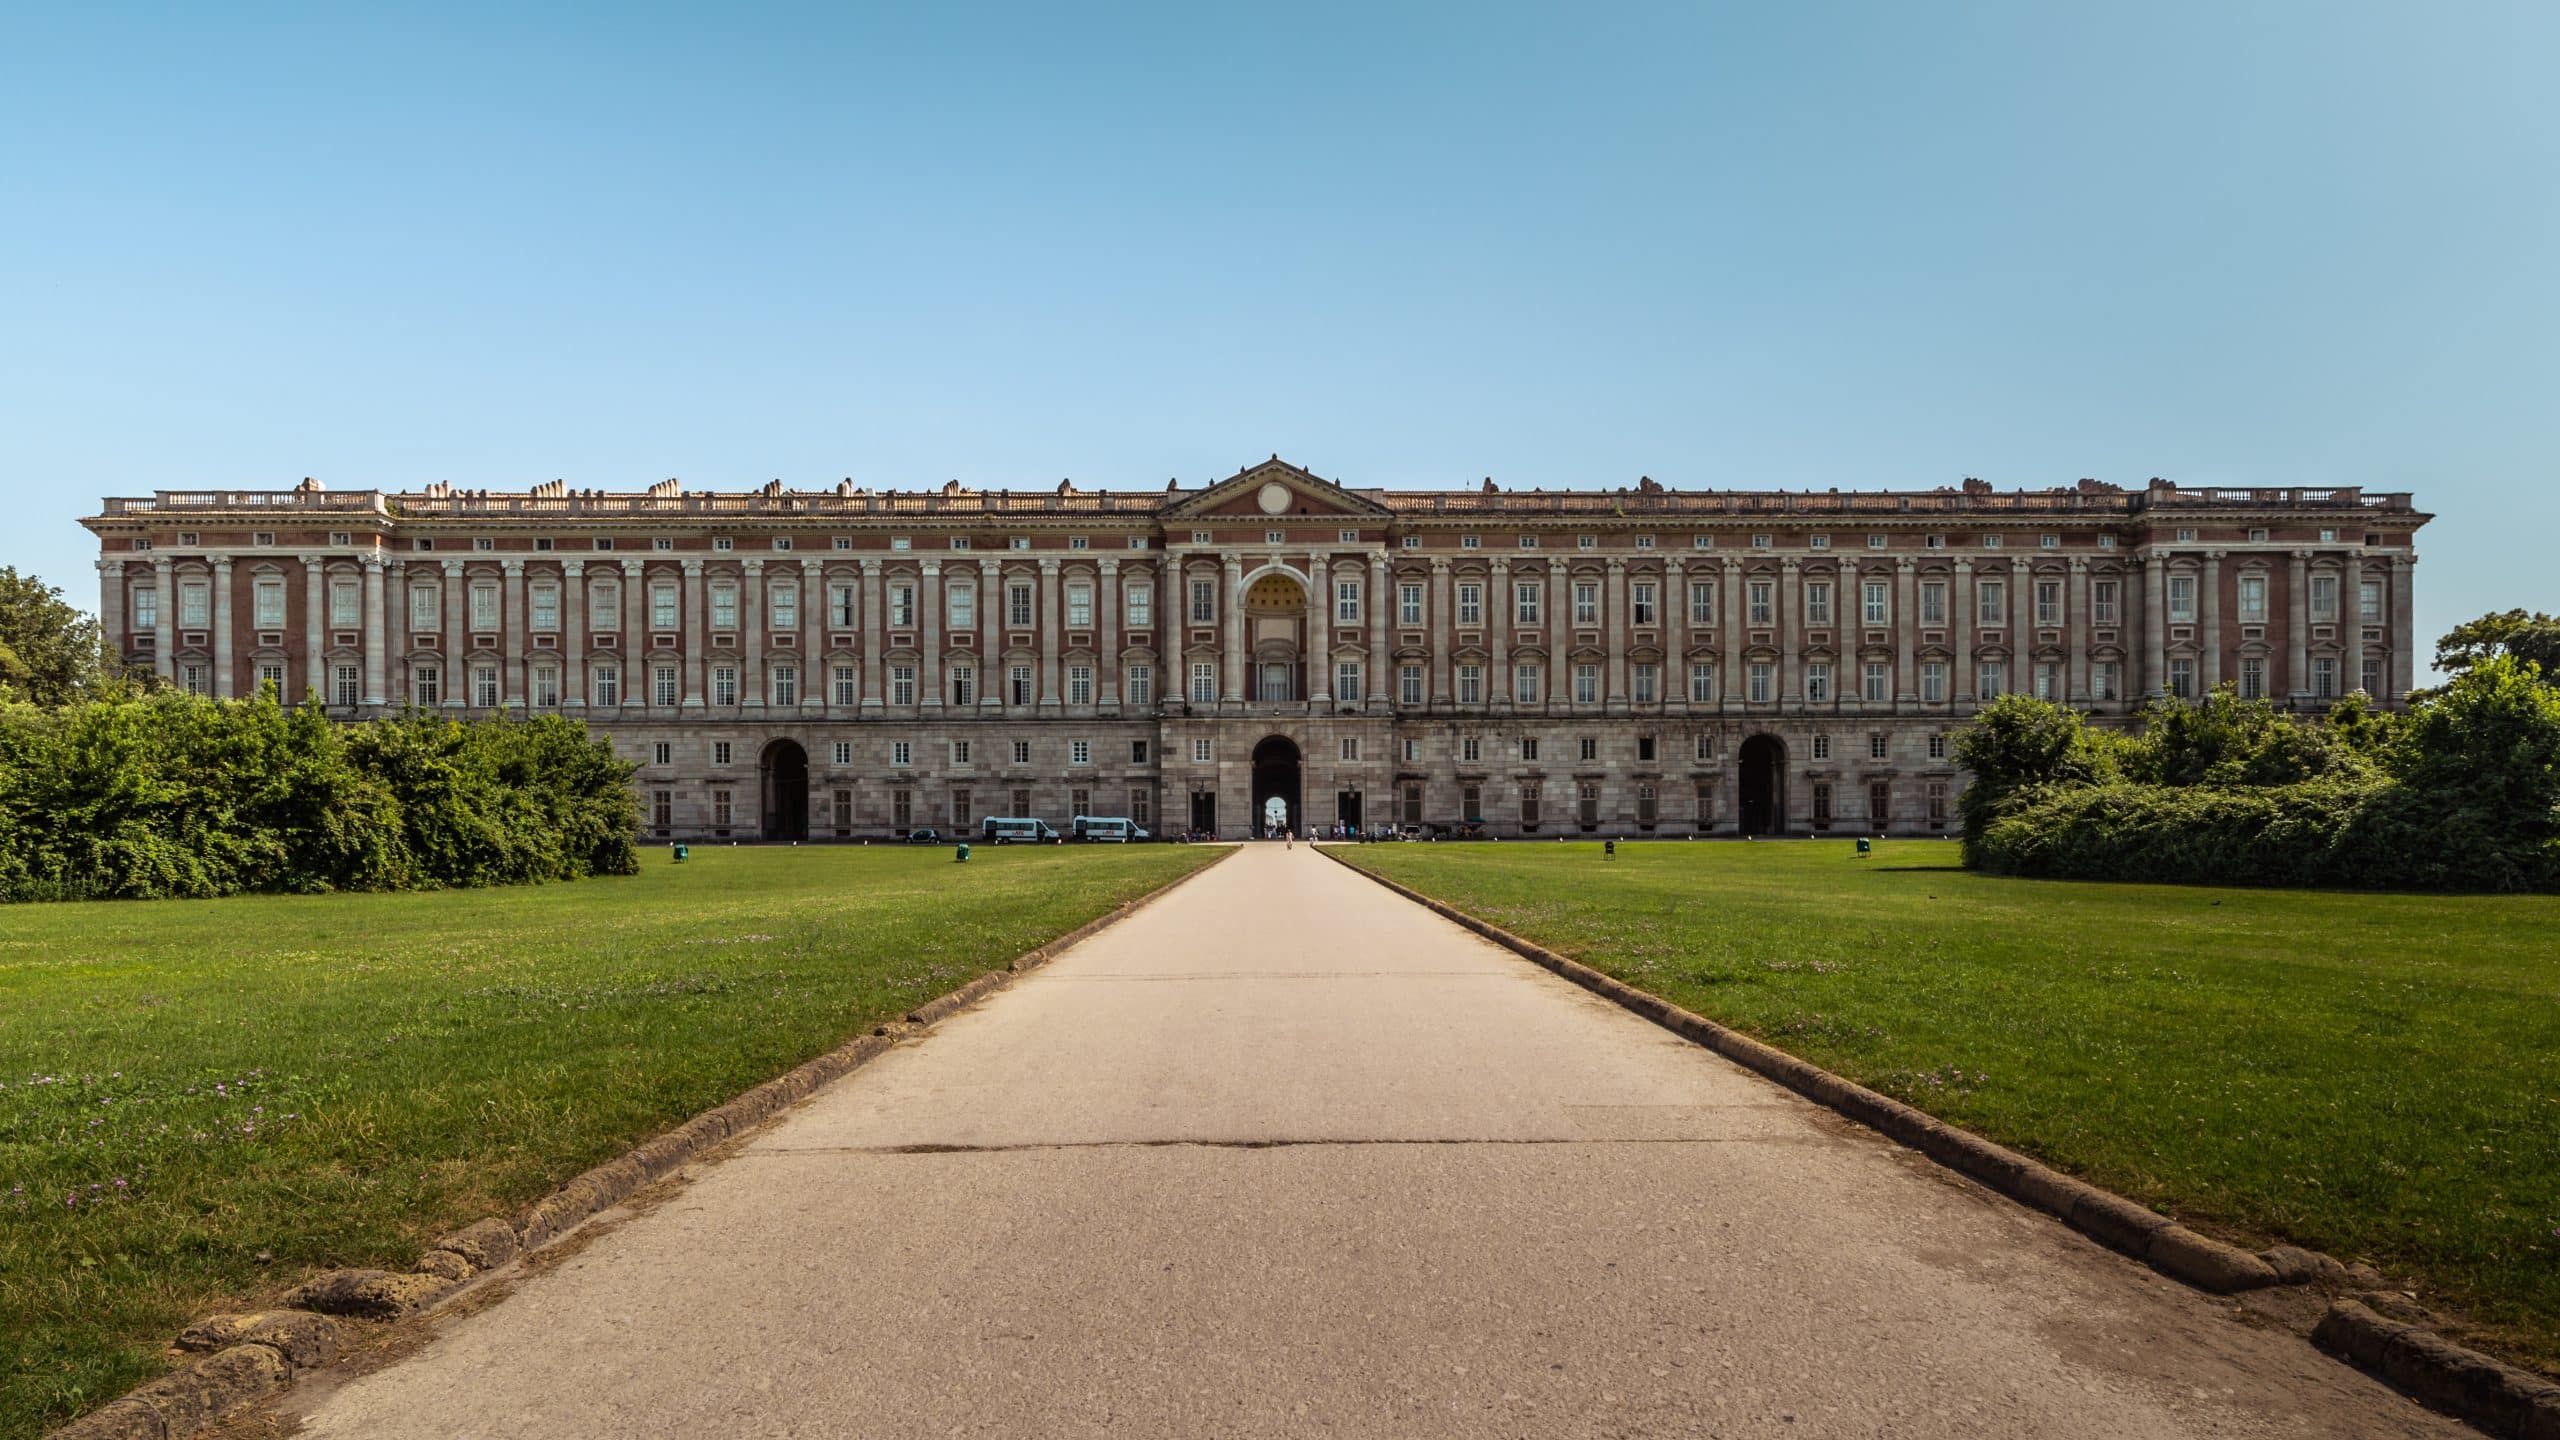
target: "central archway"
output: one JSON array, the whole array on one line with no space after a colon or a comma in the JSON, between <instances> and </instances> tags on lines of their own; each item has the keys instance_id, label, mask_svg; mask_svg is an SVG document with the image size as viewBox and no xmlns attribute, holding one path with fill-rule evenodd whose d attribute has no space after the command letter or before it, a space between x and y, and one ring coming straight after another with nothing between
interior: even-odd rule
<instances>
[{"instance_id":1,"label":"central archway","mask_svg":"<svg viewBox=\"0 0 2560 1440\"><path fill-rule=\"evenodd\" d=\"M1739 750L1739 819L1741 832L1747 835L1783 834L1785 822L1785 747L1776 737L1760 733L1745 740Z\"/></svg>"},{"instance_id":2,"label":"central archway","mask_svg":"<svg viewBox=\"0 0 2560 1440\"><path fill-rule=\"evenodd\" d=\"M1302 832L1306 825L1301 800L1301 752L1296 743L1284 736L1272 735L1260 742L1253 751L1252 804L1248 819L1250 835L1266 838L1273 833L1267 819L1269 802L1275 798L1285 803L1285 825Z\"/></svg>"},{"instance_id":3,"label":"central archway","mask_svg":"<svg viewBox=\"0 0 2560 1440\"><path fill-rule=\"evenodd\" d=\"M807 752L795 741L782 739L771 742L763 751L758 766L761 801L761 833L767 841L801 841L807 839L809 784Z\"/></svg>"}]
</instances>

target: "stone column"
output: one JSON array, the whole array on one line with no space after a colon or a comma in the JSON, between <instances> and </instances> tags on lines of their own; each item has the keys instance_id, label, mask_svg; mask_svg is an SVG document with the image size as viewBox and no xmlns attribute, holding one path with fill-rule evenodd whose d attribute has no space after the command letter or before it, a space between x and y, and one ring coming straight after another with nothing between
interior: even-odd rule
<instances>
[{"instance_id":1,"label":"stone column","mask_svg":"<svg viewBox=\"0 0 2560 1440\"><path fill-rule=\"evenodd\" d=\"M680 607L683 626L683 709L697 711L705 709L706 654L706 597L702 560L688 559L681 562L682 584Z\"/></svg>"},{"instance_id":2,"label":"stone column","mask_svg":"<svg viewBox=\"0 0 2560 1440\"><path fill-rule=\"evenodd\" d=\"M2344 663L2347 672L2342 680L2342 692L2361 687L2364 653L2364 626L2361 603L2362 551L2357 548L2348 551L2341 581L2340 614L2341 633L2346 642ZM2394 625L2385 638L2394 658L2406 641L2398 625ZM2396 607L2402 576L2396 575L2387 601ZM2395 668L2387 661L2385 669Z\"/></svg>"},{"instance_id":3,"label":"stone column","mask_svg":"<svg viewBox=\"0 0 2560 1440\"><path fill-rule=\"evenodd\" d=\"M325 569L325 555L307 554L300 557L304 570L305 603L304 632L304 662L305 684L296 699L318 690L323 701L327 699L327 685L324 670L324 647L327 616L326 605L327 579Z\"/></svg>"},{"instance_id":4,"label":"stone column","mask_svg":"<svg viewBox=\"0 0 2560 1440\"><path fill-rule=\"evenodd\" d=\"M385 686L389 629L385 613L385 558L377 553L363 556L364 679L361 701L368 710L386 705ZM161 597L161 659L165 669L170 597L164 593ZM162 570L164 589L167 571Z\"/></svg>"},{"instance_id":5,"label":"stone column","mask_svg":"<svg viewBox=\"0 0 2560 1440\"><path fill-rule=\"evenodd\" d=\"M1549 711L1569 709L1571 701L1572 655L1571 574L1569 564L1549 559L1546 574L1547 617L1549 633L1549 655L1547 683L1543 692Z\"/></svg>"},{"instance_id":6,"label":"stone column","mask_svg":"<svg viewBox=\"0 0 2560 1440\"><path fill-rule=\"evenodd\" d=\"M2289 553L2289 579L2287 609L2288 634L2286 694L2297 707L2309 701L2311 689L2307 648L2310 632L2307 579L2310 550L2296 550ZM2351 610L2352 598L2352 594L2340 596L2342 610ZM2352 674L2345 678L2347 688L2353 689L2358 677Z\"/></svg>"},{"instance_id":7,"label":"stone column","mask_svg":"<svg viewBox=\"0 0 2560 1440\"><path fill-rule=\"evenodd\" d=\"M1117 557L1105 556L1098 560L1095 627L1097 703L1104 711L1116 713L1120 704L1120 672L1125 620L1122 604Z\"/></svg>"},{"instance_id":8,"label":"stone column","mask_svg":"<svg viewBox=\"0 0 2560 1440\"><path fill-rule=\"evenodd\" d=\"M2221 650L2222 646L2220 564L2224 552L2215 550L2206 552L2201 584L2200 621L2203 643L2200 689L2208 693L2221 681Z\"/></svg>"},{"instance_id":9,"label":"stone column","mask_svg":"<svg viewBox=\"0 0 2560 1440\"><path fill-rule=\"evenodd\" d=\"M1062 706L1061 657L1062 652L1060 562L1053 558L1038 561L1039 570L1040 708L1054 715Z\"/></svg>"},{"instance_id":10,"label":"stone column","mask_svg":"<svg viewBox=\"0 0 2560 1440\"><path fill-rule=\"evenodd\" d=\"M2166 655L2167 619L2165 600L2166 554L2153 550L2138 560L2145 570L2143 595L2144 673L2139 691L2133 692L2146 698L2164 692L2168 679Z\"/></svg>"},{"instance_id":11,"label":"stone column","mask_svg":"<svg viewBox=\"0 0 2560 1440\"><path fill-rule=\"evenodd\" d=\"M1624 559L1612 557L1605 560L1602 594L1602 631L1606 657L1606 687L1604 698L1608 712L1622 714L1629 709L1627 681L1627 624L1629 616Z\"/></svg>"},{"instance_id":12,"label":"stone column","mask_svg":"<svg viewBox=\"0 0 2560 1440\"><path fill-rule=\"evenodd\" d=\"M123 561L102 559L96 562L100 586L99 616L102 639L106 648L120 660L127 648L126 639L127 614L124 599ZM305 557L306 564L311 563L310 557Z\"/></svg>"},{"instance_id":13,"label":"stone column","mask_svg":"<svg viewBox=\"0 0 2560 1440\"><path fill-rule=\"evenodd\" d=\"M175 617L178 604L173 560L164 556L152 561L155 587L154 664L155 672L164 681L175 680Z\"/></svg>"},{"instance_id":14,"label":"stone column","mask_svg":"<svg viewBox=\"0 0 2560 1440\"><path fill-rule=\"evenodd\" d=\"M861 577L857 598L862 620L863 652L861 659L862 689L860 709L876 714L884 704L885 665L885 592L880 559L865 556L859 562Z\"/></svg>"},{"instance_id":15,"label":"stone column","mask_svg":"<svg viewBox=\"0 0 2560 1440\"><path fill-rule=\"evenodd\" d=\"M981 711L1001 708L1004 696L1003 656L1000 629L1004 585L999 561L990 558L978 560L980 576L979 600L980 654L978 658L979 684L977 698Z\"/></svg>"},{"instance_id":16,"label":"stone column","mask_svg":"<svg viewBox=\"0 0 2560 1440\"><path fill-rule=\"evenodd\" d=\"M1446 709L1453 699L1450 672L1454 634L1449 560L1435 557L1430 562L1424 631L1428 657L1428 689L1425 695L1433 708Z\"/></svg>"},{"instance_id":17,"label":"stone column","mask_svg":"<svg viewBox=\"0 0 2560 1440\"><path fill-rule=\"evenodd\" d=\"M465 608L467 584L463 561L445 561L441 563L442 586L442 621L439 637L438 667L444 678L442 708L459 709L465 704L469 649L469 630Z\"/></svg>"},{"instance_id":18,"label":"stone column","mask_svg":"<svg viewBox=\"0 0 2560 1440\"><path fill-rule=\"evenodd\" d=\"M1487 610L1491 673L1488 678L1487 702L1495 712L1506 712L1513 708L1515 689L1510 667L1509 646L1515 621L1508 558L1497 556L1491 560L1488 584Z\"/></svg>"},{"instance_id":19,"label":"stone column","mask_svg":"<svg viewBox=\"0 0 2560 1440\"><path fill-rule=\"evenodd\" d=\"M1380 552L1369 572L1365 595L1370 631L1370 645L1366 663L1366 704L1373 712L1391 709L1393 703L1391 655L1387 641L1389 610L1393 602L1394 582L1388 552Z\"/></svg>"},{"instance_id":20,"label":"stone column","mask_svg":"<svg viewBox=\"0 0 2560 1440\"><path fill-rule=\"evenodd\" d=\"M1331 649L1333 630L1333 605L1327 557L1319 552L1310 561L1307 664L1309 670L1306 691L1309 702L1328 706L1332 700Z\"/></svg>"},{"instance_id":21,"label":"stone column","mask_svg":"<svg viewBox=\"0 0 2560 1440\"><path fill-rule=\"evenodd\" d=\"M501 621L503 654L501 692L502 704L509 708L524 708L530 698L525 656L527 647L526 582L523 560L502 561L503 584Z\"/></svg>"},{"instance_id":22,"label":"stone column","mask_svg":"<svg viewBox=\"0 0 2560 1440\"><path fill-rule=\"evenodd\" d=\"M741 561L741 708L762 710L766 702L765 646L766 593L762 557L750 557Z\"/></svg>"},{"instance_id":23,"label":"stone column","mask_svg":"<svg viewBox=\"0 0 2560 1440\"><path fill-rule=\"evenodd\" d=\"M2072 704L2085 708L2091 703L2089 652L2089 631L2090 617L2088 561L2076 556L2068 559L2068 581L2064 596L2065 611L2062 619L2069 638L2069 669L2066 679L2066 693Z\"/></svg>"},{"instance_id":24,"label":"stone column","mask_svg":"<svg viewBox=\"0 0 2560 1440\"><path fill-rule=\"evenodd\" d=\"M622 559L619 563L622 576L624 625L618 642L623 671L622 706L655 705L652 638L649 626L647 562L637 559Z\"/></svg>"},{"instance_id":25,"label":"stone column","mask_svg":"<svg viewBox=\"0 0 2560 1440\"><path fill-rule=\"evenodd\" d=\"M797 615L797 660L800 670L799 702L804 712L813 707L832 714L832 685L827 658L830 649L825 639L831 617L823 560L811 555L800 558L800 594Z\"/></svg>"},{"instance_id":26,"label":"stone column","mask_svg":"<svg viewBox=\"0 0 2560 1440\"><path fill-rule=\"evenodd\" d=\"M226 553L208 556L212 566L212 615L214 658L214 694L216 698L229 699L235 697L232 621L232 559Z\"/></svg>"},{"instance_id":27,"label":"stone column","mask_svg":"<svg viewBox=\"0 0 2560 1440\"><path fill-rule=\"evenodd\" d=\"M2388 676L2385 682L2392 692L2388 698L2395 703L2404 703L2414 682L2412 573L2417 557L2409 552L2391 555L2387 597L2389 628L2386 635ZM2354 573L2361 579L2360 555ZM2362 627L2359 622L2359 647Z\"/></svg>"},{"instance_id":28,"label":"stone column","mask_svg":"<svg viewBox=\"0 0 2560 1440\"><path fill-rule=\"evenodd\" d=\"M561 580L560 641L562 660L562 708L583 711L586 707L585 653L587 636L585 583L582 560L572 558L560 561Z\"/></svg>"},{"instance_id":29,"label":"stone column","mask_svg":"<svg viewBox=\"0 0 2560 1440\"><path fill-rule=\"evenodd\" d=\"M1727 711L1738 709L1742 703L1743 652L1746 648L1747 632L1743 610L1743 582L1740 565L1733 561L1720 559L1718 563L1721 579L1717 625L1720 654L1719 708Z\"/></svg>"},{"instance_id":30,"label":"stone column","mask_svg":"<svg viewBox=\"0 0 2560 1440\"><path fill-rule=\"evenodd\" d=\"M942 652L946 623L946 588L941 575L942 561L929 558L920 561L918 630L920 659L918 696L921 708L938 712L944 705Z\"/></svg>"},{"instance_id":31,"label":"stone column","mask_svg":"<svg viewBox=\"0 0 2560 1440\"><path fill-rule=\"evenodd\" d=\"M1895 561L1895 596L1892 620L1897 639L1895 684L1893 690L1899 708L1914 705L1918 700L1915 651L1918 617L1916 598L1916 561L1904 556Z\"/></svg>"},{"instance_id":32,"label":"stone column","mask_svg":"<svg viewBox=\"0 0 2560 1440\"><path fill-rule=\"evenodd\" d=\"M2034 658L2033 593L2036 579L2031 561L2013 561L2011 602L2012 636L2011 686L2015 693L2032 693Z\"/></svg>"},{"instance_id":33,"label":"stone column","mask_svg":"<svg viewBox=\"0 0 2560 1440\"><path fill-rule=\"evenodd\" d=\"M1245 671L1243 611L1243 592L1240 557L1230 552L1223 559L1223 611L1222 696L1225 706L1232 708L1240 704L1246 696L1243 679Z\"/></svg>"},{"instance_id":34,"label":"stone column","mask_svg":"<svg viewBox=\"0 0 2560 1440\"><path fill-rule=\"evenodd\" d=\"M1950 637L1954 654L1951 695L1954 705L1965 706L1974 703L1975 661L1973 639L1973 614L1977 601L1972 570L1974 562L1968 557L1957 557L1953 563L1953 576L1950 583Z\"/></svg>"},{"instance_id":35,"label":"stone column","mask_svg":"<svg viewBox=\"0 0 2560 1440\"><path fill-rule=\"evenodd\" d=\"M1776 594L1778 647L1780 658L1780 699L1785 706L1792 708L1804 703L1801 676L1802 631L1800 625L1802 577L1798 560L1791 557L1783 560ZM1843 568L1844 581L1848 572ZM1845 652L1849 647L1837 647Z\"/></svg>"}]
</instances>

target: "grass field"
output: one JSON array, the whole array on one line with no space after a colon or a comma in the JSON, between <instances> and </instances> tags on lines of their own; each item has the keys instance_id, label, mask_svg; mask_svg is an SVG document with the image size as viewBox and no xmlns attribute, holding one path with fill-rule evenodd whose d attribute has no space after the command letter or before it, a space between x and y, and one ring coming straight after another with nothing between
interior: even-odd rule
<instances>
[{"instance_id":1,"label":"grass field","mask_svg":"<svg viewBox=\"0 0 2560 1440\"><path fill-rule=\"evenodd\" d=\"M428 894L31 906L0 909L0 1438L23 1440L164 1368L161 1346L196 1314L280 1291L316 1268L408 1264L434 1233L529 1201L568 1176L1226 852L1206 847L980 847L964 868L943 848L696 849L683 867L649 850L643 875L549 887Z\"/></svg>"},{"instance_id":2,"label":"grass field","mask_svg":"<svg viewBox=\"0 0 2560 1440\"><path fill-rule=\"evenodd\" d=\"M1633 844L1607 862L1594 844L1344 846L1333 853L1930 1112L2228 1236L2302 1243L2424 1281L2428 1298L2467 1314L2475 1335L2548 1371L2560 1367L2560 898L2313 893L2043 882L1964 873L1952 842L1885 842L1864 862L1843 842Z\"/></svg>"}]
</instances>

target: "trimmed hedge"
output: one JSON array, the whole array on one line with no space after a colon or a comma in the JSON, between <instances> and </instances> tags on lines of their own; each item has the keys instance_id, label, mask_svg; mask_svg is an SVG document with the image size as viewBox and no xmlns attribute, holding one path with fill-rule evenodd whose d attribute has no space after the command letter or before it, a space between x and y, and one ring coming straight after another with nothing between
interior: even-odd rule
<instances>
[{"instance_id":1,"label":"trimmed hedge","mask_svg":"<svg viewBox=\"0 0 2560 1440\"><path fill-rule=\"evenodd\" d=\"M204 897L241 893L413 889L537 882L636 872L636 801L629 784L633 767L566 719L457 721L419 713L350 725L329 721L316 705L283 709L270 692L244 701L214 701L165 692L119 696L50 710L22 704L0 708L0 901Z\"/></svg>"}]
</instances>

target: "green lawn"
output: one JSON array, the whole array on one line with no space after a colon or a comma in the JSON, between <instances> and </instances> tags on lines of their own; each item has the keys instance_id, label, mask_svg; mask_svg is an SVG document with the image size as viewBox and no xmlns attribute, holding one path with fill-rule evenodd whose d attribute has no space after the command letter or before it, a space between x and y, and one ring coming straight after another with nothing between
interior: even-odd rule
<instances>
[{"instance_id":1,"label":"green lawn","mask_svg":"<svg viewBox=\"0 0 2560 1440\"><path fill-rule=\"evenodd\" d=\"M433 894L78 904L0 908L0 1437L22 1440L161 1371L161 1347L196 1314L278 1292L316 1268L378 1264L404 1269L434 1233L530 1201L563 1179L1226 852L1204 846L981 848L965 867L940 848L695 849L684 866L651 849L642 875L557 886Z\"/></svg>"},{"instance_id":2,"label":"green lawn","mask_svg":"<svg viewBox=\"0 0 2560 1440\"><path fill-rule=\"evenodd\" d=\"M1588 843L1345 846L1334 853L1937 1115L2229 1236L2300 1243L2418 1277L2494 1343L2549 1370L2560 1360L2560 898L2381 895L2044 882L1967 874L1952 842L1885 841L1863 862L1846 842L1624 844L1613 862Z\"/></svg>"}]
</instances>

